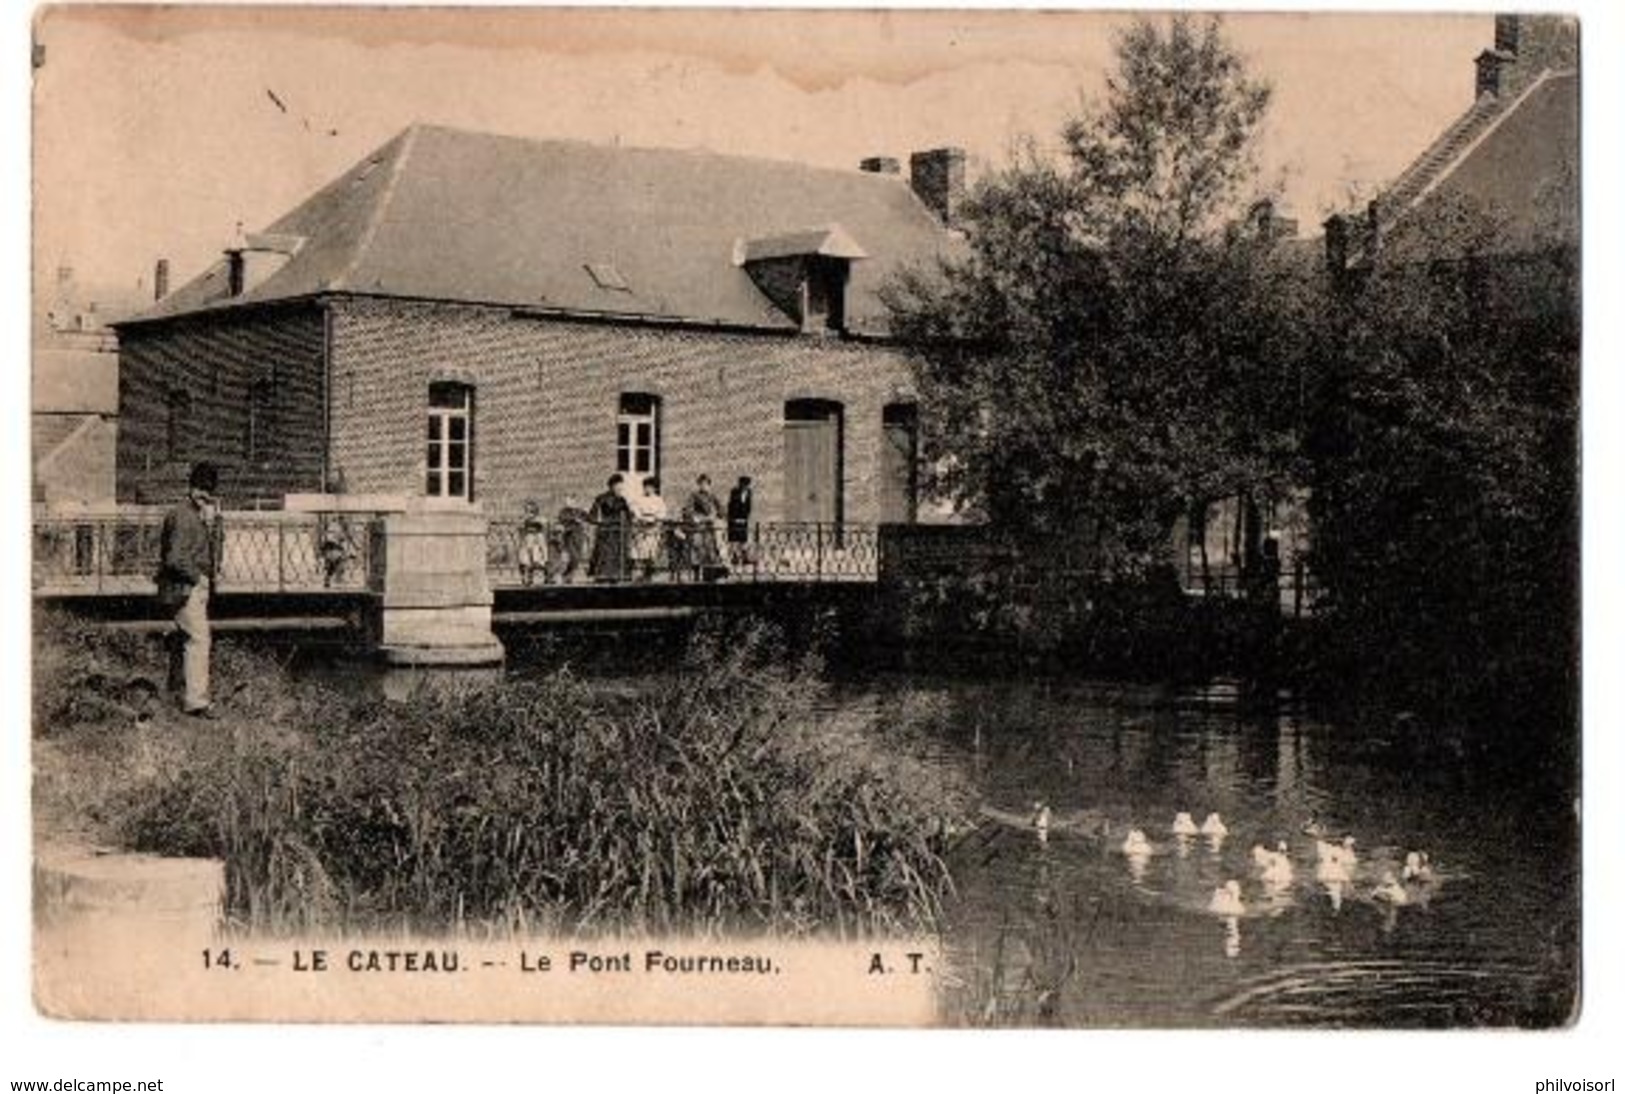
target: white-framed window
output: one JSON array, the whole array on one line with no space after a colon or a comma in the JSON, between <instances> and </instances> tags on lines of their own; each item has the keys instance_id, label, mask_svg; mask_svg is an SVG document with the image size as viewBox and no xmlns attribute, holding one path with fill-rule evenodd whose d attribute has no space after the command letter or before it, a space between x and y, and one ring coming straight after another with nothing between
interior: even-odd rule
<instances>
[{"instance_id":1,"label":"white-framed window","mask_svg":"<svg viewBox=\"0 0 1625 1094\"><path fill-rule=\"evenodd\" d=\"M660 459L660 397L645 393L623 393L619 399L616 435L616 470L624 474L658 475Z\"/></svg>"},{"instance_id":2,"label":"white-framed window","mask_svg":"<svg viewBox=\"0 0 1625 1094\"><path fill-rule=\"evenodd\" d=\"M427 425L426 494L431 497L471 499L473 492L474 394L471 385L453 382L438 382L430 385Z\"/></svg>"}]
</instances>

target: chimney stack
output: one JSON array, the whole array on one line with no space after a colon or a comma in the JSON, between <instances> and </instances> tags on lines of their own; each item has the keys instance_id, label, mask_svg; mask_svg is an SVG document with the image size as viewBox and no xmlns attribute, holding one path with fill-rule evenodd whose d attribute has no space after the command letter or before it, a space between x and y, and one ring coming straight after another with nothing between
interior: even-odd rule
<instances>
[{"instance_id":1,"label":"chimney stack","mask_svg":"<svg viewBox=\"0 0 1625 1094\"><path fill-rule=\"evenodd\" d=\"M1496 15L1495 26L1495 50L1511 54L1528 70L1531 77L1546 69L1569 70L1578 68L1578 42L1577 25L1572 18L1559 15Z\"/></svg>"},{"instance_id":2,"label":"chimney stack","mask_svg":"<svg viewBox=\"0 0 1625 1094\"><path fill-rule=\"evenodd\" d=\"M1284 238L1296 236L1298 229L1297 219L1285 215L1277 205L1274 199L1266 197L1258 200L1249 208L1248 225L1253 234L1272 242Z\"/></svg>"},{"instance_id":3,"label":"chimney stack","mask_svg":"<svg viewBox=\"0 0 1625 1094\"><path fill-rule=\"evenodd\" d=\"M886 175L899 175L901 171L900 161L894 157L882 156L874 156L863 159L860 163L860 168L863 172Z\"/></svg>"},{"instance_id":4,"label":"chimney stack","mask_svg":"<svg viewBox=\"0 0 1625 1094\"><path fill-rule=\"evenodd\" d=\"M169 293L169 262L167 258L159 258L156 263L154 274L154 301L161 300Z\"/></svg>"},{"instance_id":5,"label":"chimney stack","mask_svg":"<svg viewBox=\"0 0 1625 1094\"><path fill-rule=\"evenodd\" d=\"M1348 224L1346 218L1340 214L1334 214L1323 223L1327 266L1334 279L1340 278L1347 269L1350 255Z\"/></svg>"},{"instance_id":6,"label":"chimney stack","mask_svg":"<svg viewBox=\"0 0 1625 1094\"><path fill-rule=\"evenodd\" d=\"M1526 87L1544 72L1551 70L1575 70L1578 66L1578 34L1575 19L1559 15L1525 15L1512 14L1495 16L1494 47L1481 53L1476 60L1475 94L1480 95L1510 96Z\"/></svg>"},{"instance_id":7,"label":"chimney stack","mask_svg":"<svg viewBox=\"0 0 1625 1094\"><path fill-rule=\"evenodd\" d=\"M1475 61L1475 98L1489 95L1498 97L1510 89L1511 83L1509 69L1516 64L1517 58L1513 53L1499 49L1481 51Z\"/></svg>"},{"instance_id":8,"label":"chimney stack","mask_svg":"<svg viewBox=\"0 0 1625 1094\"><path fill-rule=\"evenodd\" d=\"M962 149L951 146L933 150L914 153L910 158L910 184L916 195L948 227L956 227L966 195L965 168L966 152Z\"/></svg>"}]
</instances>

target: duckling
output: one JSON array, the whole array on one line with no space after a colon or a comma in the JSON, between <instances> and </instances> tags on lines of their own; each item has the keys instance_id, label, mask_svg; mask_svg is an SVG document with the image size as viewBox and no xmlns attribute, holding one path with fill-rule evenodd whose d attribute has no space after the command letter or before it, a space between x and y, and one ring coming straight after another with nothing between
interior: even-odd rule
<instances>
[{"instance_id":1,"label":"duckling","mask_svg":"<svg viewBox=\"0 0 1625 1094\"><path fill-rule=\"evenodd\" d=\"M1381 882L1372 893L1374 899L1394 905L1403 905L1409 903L1410 897L1408 890L1397 880L1391 871L1385 871Z\"/></svg>"},{"instance_id":2,"label":"duckling","mask_svg":"<svg viewBox=\"0 0 1625 1094\"><path fill-rule=\"evenodd\" d=\"M1034 802L1031 823L1033 828L1040 833L1046 833L1050 828L1052 821L1052 811L1046 802Z\"/></svg>"},{"instance_id":3,"label":"duckling","mask_svg":"<svg viewBox=\"0 0 1625 1094\"><path fill-rule=\"evenodd\" d=\"M1138 857L1149 856L1152 852L1152 847L1148 838L1142 830L1136 828L1129 831L1121 846L1122 853L1132 857Z\"/></svg>"},{"instance_id":4,"label":"duckling","mask_svg":"<svg viewBox=\"0 0 1625 1094\"><path fill-rule=\"evenodd\" d=\"M1346 883L1353 878L1354 862L1345 852L1344 846L1323 841L1317 841L1316 848L1317 854L1316 879L1328 883Z\"/></svg>"},{"instance_id":5,"label":"duckling","mask_svg":"<svg viewBox=\"0 0 1625 1094\"><path fill-rule=\"evenodd\" d=\"M1255 866L1261 870L1266 869L1272 860L1274 853L1265 848L1260 844L1254 844L1249 853Z\"/></svg>"},{"instance_id":6,"label":"duckling","mask_svg":"<svg viewBox=\"0 0 1625 1094\"><path fill-rule=\"evenodd\" d=\"M1427 852L1412 851L1407 853L1401 875L1402 881L1423 884L1431 883L1436 878Z\"/></svg>"},{"instance_id":7,"label":"duckling","mask_svg":"<svg viewBox=\"0 0 1625 1094\"><path fill-rule=\"evenodd\" d=\"M1194 836L1198 834L1199 830L1190 813L1186 812L1179 812L1174 819L1171 828L1173 834L1177 836Z\"/></svg>"},{"instance_id":8,"label":"duckling","mask_svg":"<svg viewBox=\"0 0 1625 1094\"><path fill-rule=\"evenodd\" d=\"M1226 882L1222 887L1215 889L1209 903L1208 910L1218 915L1233 916L1245 915L1246 907L1241 895L1240 883L1233 879Z\"/></svg>"},{"instance_id":9,"label":"duckling","mask_svg":"<svg viewBox=\"0 0 1625 1094\"><path fill-rule=\"evenodd\" d=\"M1293 879L1293 866L1284 841L1278 843L1277 851L1264 851L1265 859L1261 868L1261 877L1266 884L1278 888L1289 886Z\"/></svg>"},{"instance_id":10,"label":"duckling","mask_svg":"<svg viewBox=\"0 0 1625 1094\"><path fill-rule=\"evenodd\" d=\"M1228 835L1228 830L1218 812L1210 812L1204 820L1199 831L1204 835L1222 837Z\"/></svg>"},{"instance_id":11,"label":"duckling","mask_svg":"<svg viewBox=\"0 0 1625 1094\"><path fill-rule=\"evenodd\" d=\"M1358 862L1358 856L1355 850L1355 838L1346 835L1340 843L1334 843L1324 840L1316 840L1317 861L1322 865L1338 868L1351 872Z\"/></svg>"}]
</instances>

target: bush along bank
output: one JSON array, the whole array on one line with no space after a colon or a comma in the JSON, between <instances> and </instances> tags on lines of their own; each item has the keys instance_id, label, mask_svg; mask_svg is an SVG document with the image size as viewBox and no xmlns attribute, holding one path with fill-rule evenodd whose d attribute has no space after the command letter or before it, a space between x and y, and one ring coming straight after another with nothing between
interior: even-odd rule
<instances>
[{"instance_id":1,"label":"bush along bank","mask_svg":"<svg viewBox=\"0 0 1625 1094\"><path fill-rule=\"evenodd\" d=\"M352 698L266 670L239 692L232 718L202 731L179 717L81 735L88 740L175 728L156 771L130 781L117 801L115 828L131 850L222 858L227 866L229 909L244 926L258 931L365 930L652 933L761 932L844 936L932 931L952 882L940 854L964 809L962 792L938 771L899 755L869 730L844 729L818 714L820 686L812 666L787 667L763 630L696 637L679 671L635 692L596 685L563 673L456 692L426 691L405 704ZM58 728L54 747L71 749Z\"/></svg>"},{"instance_id":2,"label":"bush along bank","mask_svg":"<svg viewBox=\"0 0 1625 1094\"><path fill-rule=\"evenodd\" d=\"M984 674L989 671L1081 674L1126 680L1195 681L1223 674L1270 681L1294 676L1300 663L1301 625L1246 597L1195 598L1184 593L1171 570L1111 577L1080 567L1064 568L1011 551L984 565L915 565L883 580L876 613L880 648L905 666L928 663Z\"/></svg>"}]
</instances>

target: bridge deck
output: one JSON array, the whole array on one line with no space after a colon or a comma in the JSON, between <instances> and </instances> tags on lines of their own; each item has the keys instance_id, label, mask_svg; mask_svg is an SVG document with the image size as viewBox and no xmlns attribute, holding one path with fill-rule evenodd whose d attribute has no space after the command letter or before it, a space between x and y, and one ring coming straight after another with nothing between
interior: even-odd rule
<instances>
[{"instance_id":1,"label":"bridge deck","mask_svg":"<svg viewBox=\"0 0 1625 1094\"><path fill-rule=\"evenodd\" d=\"M567 588L631 589L649 585L694 587L771 583L873 583L878 572L878 529L868 524L766 523L750 526L750 538L720 581L706 581L695 563L693 544L703 544L712 560L736 547L721 542L715 527L701 532L681 522L619 530L609 541L619 545L621 557L609 568L625 580L597 583L576 572L574 582L563 581L566 556L559 529L522 527L516 520L496 519L487 525L486 576L492 589ZM354 595L381 587L381 575L373 571L380 559L384 525L379 513L227 512L221 519L217 590L220 595ZM153 596L162 516L152 509L129 508L106 514L36 516L33 539L33 592L42 601Z\"/></svg>"}]
</instances>

